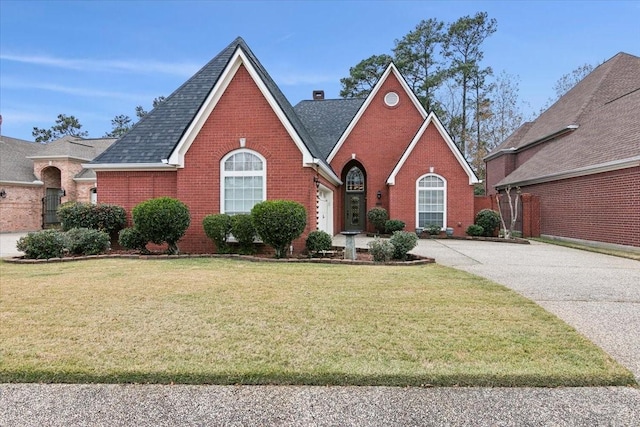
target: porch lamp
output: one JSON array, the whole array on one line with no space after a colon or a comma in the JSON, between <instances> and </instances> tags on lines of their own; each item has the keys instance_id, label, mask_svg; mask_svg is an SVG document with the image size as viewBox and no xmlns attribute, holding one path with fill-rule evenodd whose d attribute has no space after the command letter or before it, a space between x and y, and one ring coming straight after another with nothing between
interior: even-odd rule
<instances>
[{"instance_id":1,"label":"porch lamp","mask_svg":"<svg viewBox=\"0 0 640 427\"><path fill-rule=\"evenodd\" d=\"M0 190L0 198L5 198L7 197L7 193L6 193L5 189L1 189L3 190Z\"/></svg>"},{"instance_id":2,"label":"porch lamp","mask_svg":"<svg viewBox=\"0 0 640 427\"><path fill-rule=\"evenodd\" d=\"M382 198L382 194L381 190L378 190L377 193L377 199L381 199Z\"/></svg>"}]
</instances>

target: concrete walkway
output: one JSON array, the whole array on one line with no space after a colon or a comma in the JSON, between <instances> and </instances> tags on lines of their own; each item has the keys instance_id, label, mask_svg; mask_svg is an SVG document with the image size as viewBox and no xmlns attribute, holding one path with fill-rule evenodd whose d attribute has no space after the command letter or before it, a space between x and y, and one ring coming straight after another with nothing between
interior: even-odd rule
<instances>
[{"instance_id":1,"label":"concrete walkway","mask_svg":"<svg viewBox=\"0 0 640 427\"><path fill-rule=\"evenodd\" d=\"M374 426L403 425L535 426L550 425L570 426L603 425L640 426L640 389L632 387L535 389L527 388L440 388L328 387L98 385L80 385L0 384L0 425L38 426L45 425L185 425ZM421 240L414 253L435 258L438 263L474 273L502 284L533 300L574 327L632 371L640 380L640 262L534 242L525 245L459 240ZM358 236L356 246L365 247L369 239Z\"/></svg>"}]
</instances>

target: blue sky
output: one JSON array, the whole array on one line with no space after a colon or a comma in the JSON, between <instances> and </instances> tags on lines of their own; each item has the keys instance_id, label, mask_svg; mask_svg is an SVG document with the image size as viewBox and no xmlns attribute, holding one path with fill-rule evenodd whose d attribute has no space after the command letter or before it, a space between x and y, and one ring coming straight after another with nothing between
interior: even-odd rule
<instances>
[{"instance_id":1,"label":"blue sky","mask_svg":"<svg viewBox=\"0 0 640 427\"><path fill-rule=\"evenodd\" d=\"M150 109L153 98L171 93L236 37L243 37L292 104L310 98L313 89L324 89L327 98L339 98L340 78L347 76L351 66L374 54L390 53L395 41L412 30L420 20L434 18L449 22L483 10L498 21L498 31L484 43L484 66L491 66L496 74L504 71L519 78L520 100L529 104L528 113L538 112L554 94L553 85L563 75L586 63L597 65L621 51L640 56L640 1L247 1L34 1L0 0L0 113L3 117L2 135L31 140L32 127L50 128L60 113L76 116L92 137L100 137L111 129L111 119L120 113L134 117L136 104Z\"/></svg>"}]
</instances>

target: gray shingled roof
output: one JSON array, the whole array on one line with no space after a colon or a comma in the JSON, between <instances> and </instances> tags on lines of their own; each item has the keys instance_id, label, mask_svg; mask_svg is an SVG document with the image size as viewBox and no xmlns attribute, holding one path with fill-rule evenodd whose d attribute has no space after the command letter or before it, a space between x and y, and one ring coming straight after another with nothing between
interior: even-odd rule
<instances>
[{"instance_id":1,"label":"gray shingled roof","mask_svg":"<svg viewBox=\"0 0 640 427\"><path fill-rule=\"evenodd\" d=\"M620 53L600 65L533 122L526 124L492 152L489 156L502 149L513 147L520 150L540 139L573 125L578 125L577 129L561 137L546 143L535 155L498 183L498 185L515 184L605 163L629 159L640 156L640 121L637 116L640 109L640 58L624 53Z\"/></svg>"},{"instance_id":2,"label":"gray shingled roof","mask_svg":"<svg viewBox=\"0 0 640 427\"><path fill-rule=\"evenodd\" d=\"M314 158L321 158L321 152L286 98L246 44L242 38L238 37L200 70L139 122L126 134L106 151L91 162L92 164L159 163L170 156L218 80L238 47L243 51L278 104Z\"/></svg>"},{"instance_id":3,"label":"gray shingled roof","mask_svg":"<svg viewBox=\"0 0 640 427\"><path fill-rule=\"evenodd\" d=\"M314 140L320 150L321 158L326 159L366 99L334 99L332 100L314 100L302 101L295 106L294 110Z\"/></svg>"},{"instance_id":4,"label":"gray shingled roof","mask_svg":"<svg viewBox=\"0 0 640 427\"><path fill-rule=\"evenodd\" d=\"M26 157L34 155L43 148L42 144L4 136L0 138L0 181L29 182L33 182L37 179L33 172L33 161Z\"/></svg>"},{"instance_id":5,"label":"gray shingled roof","mask_svg":"<svg viewBox=\"0 0 640 427\"><path fill-rule=\"evenodd\" d=\"M57 140L47 144L39 144L42 148L32 157L36 158L41 157L54 157L58 156L65 157L70 157L90 161L103 152L117 140L114 138L101 138L87 139L69 136L65 136Z\"/></svg>"}]
</instances>

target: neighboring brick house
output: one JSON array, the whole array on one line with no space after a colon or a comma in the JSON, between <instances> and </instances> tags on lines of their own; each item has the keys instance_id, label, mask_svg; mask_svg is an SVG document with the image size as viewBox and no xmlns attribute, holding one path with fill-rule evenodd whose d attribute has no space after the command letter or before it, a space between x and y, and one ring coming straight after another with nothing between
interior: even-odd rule
<instances>
[{"instance_id":1,"label":"neighboring brick house","mask_svg":"<svg viewBox=\"0 0 640 427\"><path fill-rule=\"evenodd\" d=\"M539 197L541 235L635 247L640 247L640 58L624 53L619 53L595 69L534 121L525 124L486 157L486 188L488 195L509 186L522 188L522 192Z\"/></svg>"},{"instance_id":2,"label":"neighboring brick house","mask_svg":"<svg viewBox=\"0 0 640 427\"><path fill-rule=\"evenodd\" d=\"M304 247L304 238L311 230L320 229L332 234L345 230L372 230L366 219L366 212L376 205L386 208L392 218L404 221L408 230L432 224L453 228L455 234L462 235L474 218L473 184L477 183L477 178L435 115L426 112L392 63L366 99L325 100L323 91L314 91L312 100L292 106L242 39L237 38L104 153L85 166L95 171L100 189L99 201L121 205L130 213L134 206L147 199L162 196L176 197L189 206L192 223L180 244L181 250L188 252L210 252L215 249L203 231L202 220L208 214L249 212L255 203L269 199L293 200L304 205L308 214L307 229L294 245L298 251Z\"/></svg>"},{"instance_id":3,"label":"neighboring brick house","mask_svg":"<svg viewBox=\"0 0 640 427\"><path fill-rule=\"evenodd\" d=\"M94 172L82 167L82 163L90 161L116 141L112 138L85 139L66 136L48 144L43 144L2 136L0 140L0 232L16 232L33 231L58 224L56 210L60 203L68 201L96 202L96 178Z\"/></svg>"}]
</instances>

